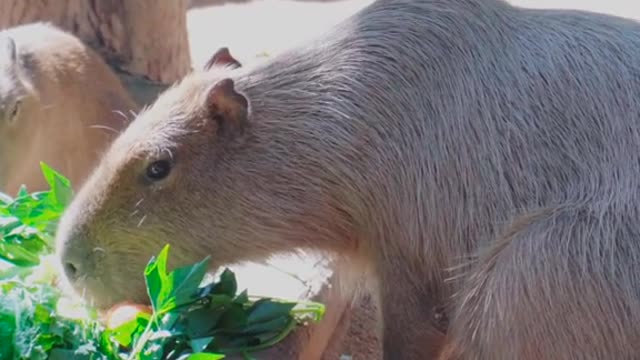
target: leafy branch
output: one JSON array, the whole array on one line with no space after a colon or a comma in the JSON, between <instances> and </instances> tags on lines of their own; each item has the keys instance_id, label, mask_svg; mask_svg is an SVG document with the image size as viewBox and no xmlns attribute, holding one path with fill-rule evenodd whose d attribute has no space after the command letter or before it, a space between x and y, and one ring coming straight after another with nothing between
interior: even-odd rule
<instances>
[{"instance_id":1,"label":"leafy branch","mask_svg":"<svg viewBox=\"0 0 640 360\"><path fill-rule=\"evenodd\" d=\"M73 193L69 180L45 164L41 164L42 172L50 187L48 191L30 193L23 186L15 198L0 192L0 261L5 263L0 268L0 359L155 360L209 360L222 359L229 354L243 354L249 359L251 353L274 346L285 338L297 327L309 320L318 321L324 316L324 305L312 302L298 303L268 298L250 298L246 290L239 293L234 273L228 269L223 270L217 281L204 283L209 265L208 257L197 263L168 271L167 267L170 245L166 245L158 255L149 260L144 272L151 311L138 310L129 320L112 328L104 325L95 310L61 292L55 285L56 274L52 266L53 241L58 220L71 200Z\"/></svg>"}]
</instances>

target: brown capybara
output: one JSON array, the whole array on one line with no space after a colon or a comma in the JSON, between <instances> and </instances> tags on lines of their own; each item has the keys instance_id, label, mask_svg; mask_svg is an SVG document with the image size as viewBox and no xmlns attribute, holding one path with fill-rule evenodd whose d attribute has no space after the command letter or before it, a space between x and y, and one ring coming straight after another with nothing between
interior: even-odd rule
<instances>
[{"instance_id":1,"label":"brown capybara","mask_svg":"<svg viewBox=\"0 0 640 360\"><path fill-rule=\"evenodd\" d=\"M192 74L163 94L116 140L64 216L59 229L57 246L69 282L103 307L124 298L145 299L143 265L166 243L172 243L174 263L194 262L209 254L215 266L308 247L345 256L369 270L380 300L384 359L430 359L449 341L460 359L629 359L640 355L640 241L640 24L626 19L581 11L521 9L499 0L377 0L311 43L292 49L257 67L229 70L218 67Z\"/></svg>"},{"instance_id":2,"label":"brown capybara","mask_svg":"<svg viewBox=\"0 0 640 360\"><path fill-rule=\"evenodd\" d=\"M98 54L81 42L76 36L48 23L37 22L17 26L0 31L0 191L14 194L23 183L31 191L39 191L48 189L39 165L42 161L60 171L71 180L73 187L79 186L86 178L102 153L128 123L132 111L137 111L138 107L113 71Z\"/></svg>"}]
</instances>

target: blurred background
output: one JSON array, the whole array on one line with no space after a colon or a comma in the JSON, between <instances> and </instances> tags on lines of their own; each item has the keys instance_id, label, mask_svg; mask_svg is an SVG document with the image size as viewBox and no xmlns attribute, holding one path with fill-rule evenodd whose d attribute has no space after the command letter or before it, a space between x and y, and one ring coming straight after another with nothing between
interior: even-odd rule
<instances>
[{"instance_id":1,"label":"blurred background","mask_svg":"<svg viewBox=\"0 0 640 360\"><path fill-rule=\"evenodd\" d=\"M187 20L191 53L194 64L198 66L205 61L214 47L224 45L229 46L233 53L242 61L259 61L264 53L275 54L292 45L321 33L337 22L369 4L372 0L302 0L298 1L284 0L235 0L231 1L211 0L190 0ZM632 0L508 0L512 4L533 8L574 8L602 12L640 19L640 1Z\"/></svg>"}]
</instances>

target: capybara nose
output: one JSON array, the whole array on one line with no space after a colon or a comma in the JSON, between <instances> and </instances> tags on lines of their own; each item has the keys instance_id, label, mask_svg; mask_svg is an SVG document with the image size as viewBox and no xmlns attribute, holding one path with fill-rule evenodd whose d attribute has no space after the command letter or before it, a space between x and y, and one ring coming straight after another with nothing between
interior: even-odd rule
<instances>
[{"instance_id":1,"label":"capybara nose","mask_svg":"<svg viewBox=\"0 0 640 360\"><path fill-rule=\"evenodd\" d=\"M79 273L78 268L79 268L78 264L71 261L67 261L63 263L63 267L65 275L66 275L69 280L74 281L77 279Z\"/></svg>"},{"instance_id":2,"label":"capybara nose","mask_svg":"<svg viewBox=\"0 0 640 360\"><path fill-rule=\"evenodd\" d=\"M65 274L69 281L74 282L78 280L86 271L85 264L88 260L88 259L85 253L79 249L77 245L68 248L63 251L61 259L63 270Z\"/></svg>"},{"instance_id":3,"label":"capybara nose","mask_svg":"<svg viewBox=\"0 0 640 360\"><path fill-rule=\"evenodd\" d=\"M82 239L72 238L62 247L60 255L60 261L64 274L70 282L75 282L82 277L85 276L90 269L88 267L92 260L90 255L83 245Z\"/></svg>"}]
</instances>

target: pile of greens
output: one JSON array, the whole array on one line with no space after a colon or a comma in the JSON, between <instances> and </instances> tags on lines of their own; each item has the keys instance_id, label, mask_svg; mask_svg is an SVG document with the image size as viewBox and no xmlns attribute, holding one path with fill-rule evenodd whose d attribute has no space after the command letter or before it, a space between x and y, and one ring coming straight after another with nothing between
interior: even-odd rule
<instances>
[{"instance_id":1,"label":"pile of greens","mask_svg":"<svg viewBox=\"0 0 640 360\"><path fill-rule=\"evenodd\" d=\"M216 281L206 281L209 257L198 263L168 271L169 245L149 261L144 273L151 306L150 312L139 311L127 321L112 328L100 321L97 312L75 298L67 296L56 285L56 273L53 266L53 241L58 219L72 198L73 193L69 180L43 163L42 171L50 187L48 191L30 193L23 186L15 198L0 193L0 259L4 265L0 264L0 360L27 359L98 359L113 360L132 359L141 360L172 359L205 360L220 359L229 354L241 354L250 359L250 353L270 347L282 340L297 326L305 322L321 320L325 307L316 303L296 303L264 298L251 300L246 290L239 293L233 272L226 268Z\"/></svg>"}]
</instances>

